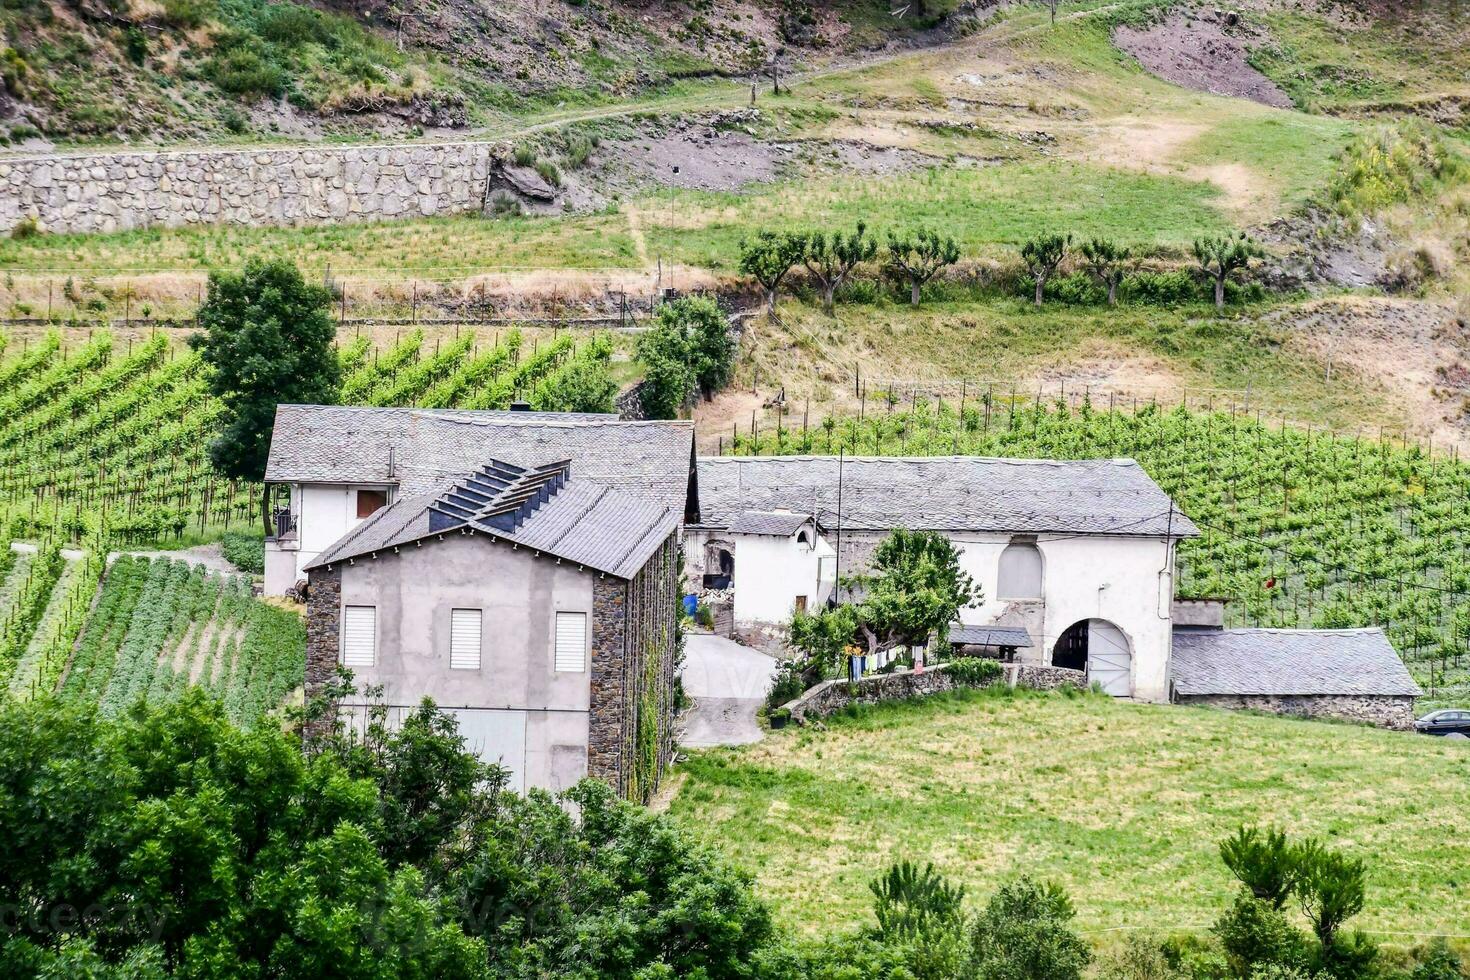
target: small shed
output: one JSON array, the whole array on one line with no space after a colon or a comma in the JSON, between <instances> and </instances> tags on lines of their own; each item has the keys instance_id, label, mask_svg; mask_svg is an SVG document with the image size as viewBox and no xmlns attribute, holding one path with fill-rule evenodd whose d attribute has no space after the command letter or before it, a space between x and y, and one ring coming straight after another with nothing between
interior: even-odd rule
<instances>
[{"instance_id":1,"label":"small shed","mask_svg":"<svg viewBox=\"0 0 1470 980\"><path fill-rule=\"evenodd\" d=\"M1423 693L1380 628L1316 630L1296 629L1175 629L1171 673L1173 698L1176 702L1349 720L1396 729L1412 728L1415 699Z\"/></svg>"}]
</instances>

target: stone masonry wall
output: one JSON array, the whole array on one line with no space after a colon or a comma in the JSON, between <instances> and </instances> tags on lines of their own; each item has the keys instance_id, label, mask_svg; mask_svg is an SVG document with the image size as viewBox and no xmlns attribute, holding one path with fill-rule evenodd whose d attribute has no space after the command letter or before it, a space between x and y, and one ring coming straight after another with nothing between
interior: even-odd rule
<instances>
[{"instance_id":1,"label":"stone masonry wall","mask_svg":"<svg viewBox=\"0 0 1470 980\"><path fill-rule=\"evenodd\" d=\"M920 672L908 670L866 676L855 682L832 680L817 685L784 706L796 722L827 716L852 704L867 704L920 697L961 687L949 675L943 663ZM1003 684L1049 690L1069 684L1080 687L1086 686L1083 672L1064 668L1014 664L1006 664Z\"/></svg>"},{"instance_id":2,"label":"stone masonry wall","mask_svg":"<svg viewBox=\"0 0 1470 980\"><path fill-rule=\"evenodd\" d=\"M1414 698L1405 696L1338 695L1334 696L1201 695L1197 696L1177 696L1179 704L1203 705L1236 710L1253 710L1314 718L1329 718L1364 723L1395 730L1411 730L1414 719Z\"/></svg>"},{"instance_id":3,"label":"stone masonry wall","mask_svg":"<svg viewBox=\"0 0 1470 980\"><path fill-rule=\"evenodd\" d=\"M621 579L599 576L593 581L593 600L588 761L588 776L605 780L622 795L624 774L623 741L624 718L627 712L627 674L626 613L627 583Z\"/></svg>"},{"instance_id":4,"label":"stone masonry wall","mask_svg":"<svg viewBox=\"0 0 1470 980\"><path fill-rule=\"evenodd\" d=\"M340 658L341 568L312 570L309 574L309 585L306 610L305 691L308 704L336 675ZM333 720L329 713L322 722L329 729Z\"/></svg>"},{"instance_id":5,"label":"stone masonry wall","mask_svg":"<svg viewBox=\"0 0 1470 980\"><path fill-rule=\"evenodd\" d=\"M147 227L218 223L269 225L386 220L480 211L497 145L481 142L220 150L133 152L0 158L0 232L7 233L23 218L32 217L50 232L107 232Z\"/></svg>"}]
</instances>

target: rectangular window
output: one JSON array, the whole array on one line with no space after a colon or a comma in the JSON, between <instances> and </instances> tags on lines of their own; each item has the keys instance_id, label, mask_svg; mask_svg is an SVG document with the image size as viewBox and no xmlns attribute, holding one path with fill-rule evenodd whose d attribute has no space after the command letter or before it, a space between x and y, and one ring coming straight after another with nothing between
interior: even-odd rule
<instances>
[{"instance_id":1,"label":"rectangular window","mask_svg":"<svg viewBox=\"0 0 1470 980\"><path fill-rule=\"evenodd\" d=\"M586 614L581 612L557 612L555 623L555 670L561 672L580 672L586 670Z\"/></svg>"},{"instance_id":2,"label":"rectangular window","mask_svg":"<svg viewBox=\"0 0 1470 980\"><path fill-rule=\"evenodd\" d=\"M356 496L356 518L362 519L370 516L387 505L387 490L372 490L358 489Z\"/></svg>"},{"instance_id":3,"label":"rectangular window","mask_svg":"<svg viewBox=\"0 0 1470 980\"><path fill-rule=\"evenodd\" d=\"M370 667L376 664L376 608L371 606L346 606L344 612L342 663L348 667Z\"/></svg>"},{"instance_id":4,"label":"rectangular window","mask_svg":"<svg viewBox=\"0 0 1470 980\"><path fill-rule=\"evenodd\" d=\"M452 609L451 616L450 664L452 669L477 670L481 665L482 611L478 609Z\"/></svg>"}]
</instances>

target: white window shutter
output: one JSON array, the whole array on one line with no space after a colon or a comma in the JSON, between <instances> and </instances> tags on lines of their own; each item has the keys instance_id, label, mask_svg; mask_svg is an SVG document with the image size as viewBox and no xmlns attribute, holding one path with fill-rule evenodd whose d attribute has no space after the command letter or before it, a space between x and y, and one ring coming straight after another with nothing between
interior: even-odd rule
<instances>
[{"instance_id":1,"label":"white window shutter","mask_svg":"<svg viewBox=\"0 0 1470 980\"><path fill-rule=\"evenodd\" d=\"M452 669L479 669L481 665L482 611L478 609L452 609L451 617L450 665Z\"/></svg>"},{"instance_id":2,"label":"white window shutter","mask_svg":"<svg viewBox=\"0 0 1470 980\"><path fill-rule=\"evenodd\" d=\"M557 612L556 616L555 647L555 671L581 672L586 670L586 614L581 612Z\"/></svg>"},{"instance_id":3,"label":"white window shutter","mask_svg":"<svg viewBox=\"0 0 1470 980\"><path fill-rule=\"evenodd\" d=\"M370 667L376 664L376 608L372 606L346 606L344 612L343 649L343 665L350 667Z\"/></svg>"}]
</instances>

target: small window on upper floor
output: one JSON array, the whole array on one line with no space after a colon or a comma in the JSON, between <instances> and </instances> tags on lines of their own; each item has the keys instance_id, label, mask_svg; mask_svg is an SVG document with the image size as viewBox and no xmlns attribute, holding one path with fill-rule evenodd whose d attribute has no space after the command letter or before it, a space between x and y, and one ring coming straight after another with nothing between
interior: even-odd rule
<instances>
[{"instance_id":1,"label":"small window on upper floor","mask_svg":"<svg viewBox=\"0 0 1470 980\"><path fill-rule=\"evenodd\" d=\"M356 496L356 515L359 520L370 516L387 505L388 495L386 490L378 490L358 489Z\"/></svg>"},{"instance_id":2,"label":"small window on upper floor","mask_svg":"<svg viewBox=\"0 0 1470 980\"><path fill-rule=\"evenodd\" d=\"M797 534L797 542L803 545L810 546L811 542L809 532L804 529Z\"/></svg>"},{"instance_id":3,"label":"small window on upper floor","mask_svg":"<svg viewBox=\"0 0 1470 980\"><path fill-rule=\"evenodd\" d=\"M999 558L997 599L1038 599L1042 597L1042 556L1033 538L1013 538Z\"/></svg>"}]
</instances>

